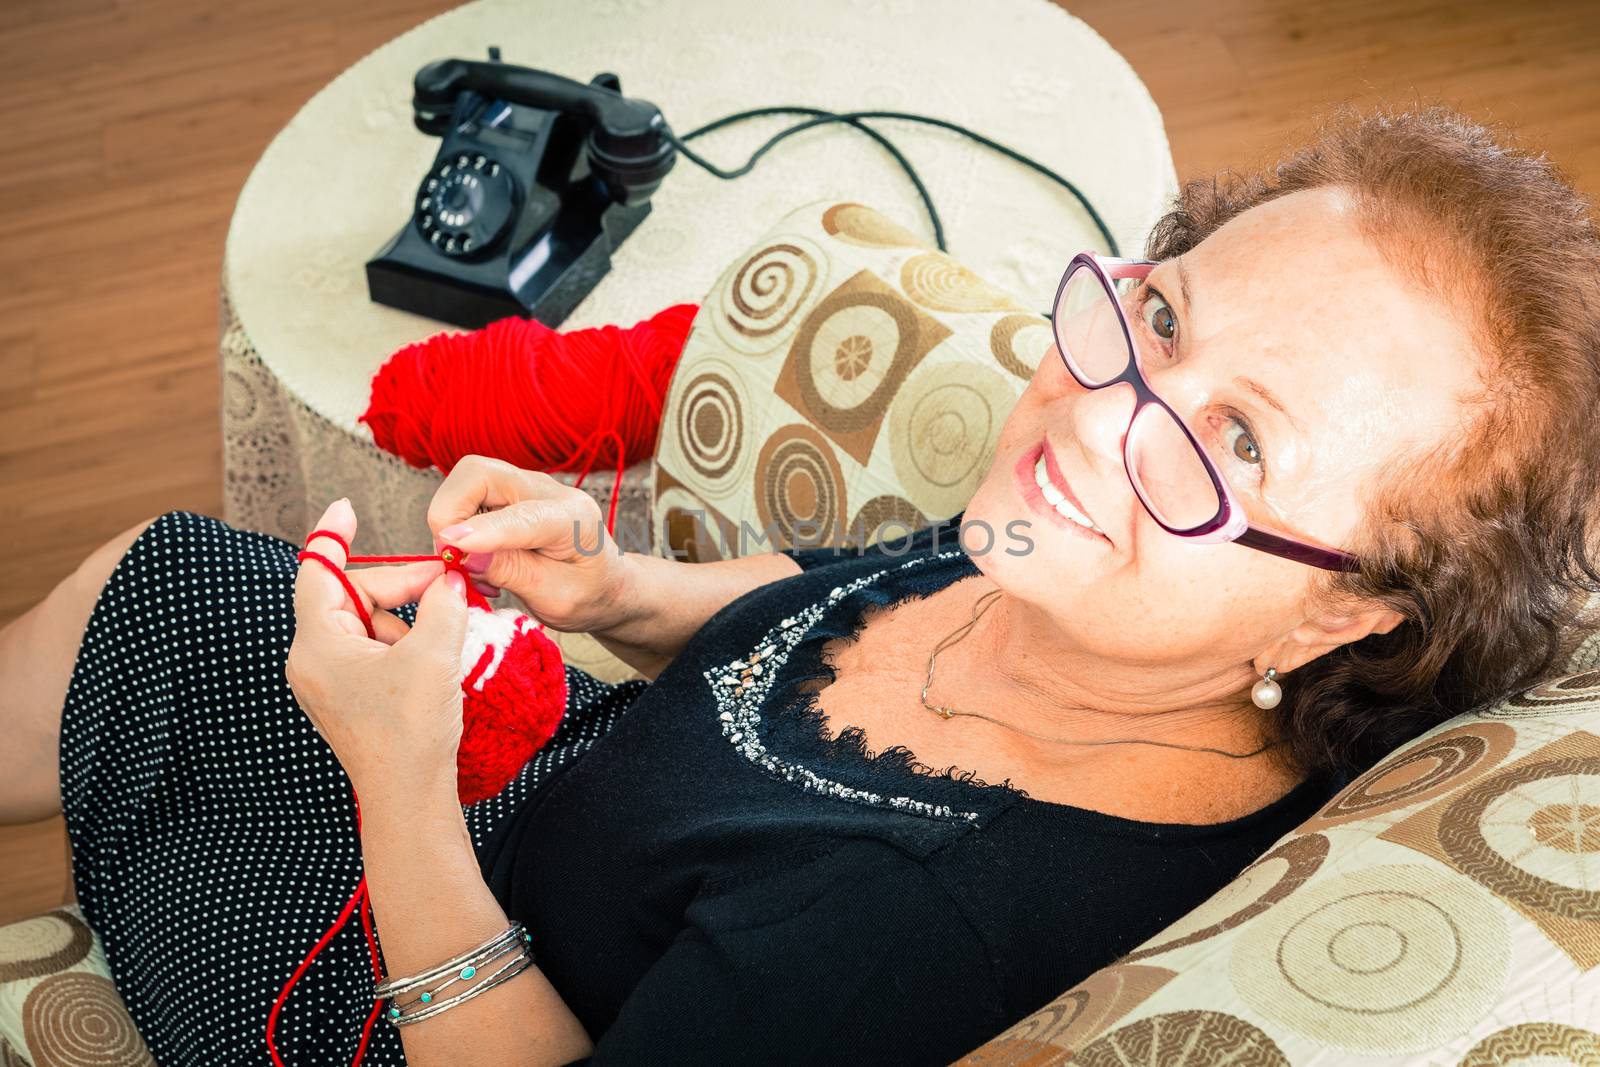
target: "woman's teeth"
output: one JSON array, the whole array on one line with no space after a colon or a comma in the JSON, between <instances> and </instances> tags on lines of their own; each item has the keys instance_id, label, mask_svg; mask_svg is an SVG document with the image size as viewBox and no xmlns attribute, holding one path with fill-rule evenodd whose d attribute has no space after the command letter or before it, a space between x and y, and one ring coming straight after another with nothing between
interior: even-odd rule
<instances>
[{"instance_id":1,"label":"woman's teeth","mask_svg":"<svg viewBox=\"0 0 1600 1067\"><path fill-rule=\"evenodd\" d=\"M1049 480L1042 454L1034 468L1035 480L1047 502L1062 516L1103 536L1103 532L1085 515L1072 506L1062 493Z\"/></svg>"}]
</instances>

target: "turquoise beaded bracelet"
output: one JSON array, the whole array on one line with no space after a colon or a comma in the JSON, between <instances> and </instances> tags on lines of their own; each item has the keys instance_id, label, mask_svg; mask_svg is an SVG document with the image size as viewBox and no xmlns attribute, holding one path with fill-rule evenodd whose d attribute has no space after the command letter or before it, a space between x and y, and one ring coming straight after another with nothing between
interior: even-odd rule
<instances>
[{"instance_id":1,"label":"turquoise beaded bracelet","mask_svg":"<svg viewBox=\"0 0 1600 1067\"><path fill-rule=\"evenodd\" d=\"M424 972L405 978L383 980L376 984L374 991L377 999L392 999L443 979L447 980L432 989L425 991L416 1003L431 1004L439 990L457 981L473 979L484 964L514 949L526 954L531 963L531 936L519 921L513 921L507 929L479 946ZM397 1006L390 1008L388 1014L392 1021L398 1021L400 1012Z\"/></svg>"},{"instance_id":2,"label":"turquoise beaded bracelet","mask_svg":"<svg viewBox=\"0 0 1600 1067\"><path fill-rule=\"evenodd\" d=\"M387 1016L392 1024L399 1026L421 1021L474 997L514 977L533 963L531 952L526 943L516 943L511 947L515 952L515 957L480 981L455 996L434 1002L429 992L422 994L419 998L404 1005L390 1006ZM470 977L466 972L478 973L476 968L470 966L463 968L462 974ZM417 1004L425 1004L430 1006L411 1011Z\"/></svg>"}]
</instances>

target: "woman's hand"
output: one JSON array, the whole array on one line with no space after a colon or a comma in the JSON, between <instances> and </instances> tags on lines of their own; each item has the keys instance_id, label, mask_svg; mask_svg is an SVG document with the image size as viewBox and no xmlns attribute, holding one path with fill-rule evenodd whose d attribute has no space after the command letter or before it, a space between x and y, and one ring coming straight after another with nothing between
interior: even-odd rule
<instances>
[{"instance_id":1,"label":"woman's hand","mask_svg":"<svg viewBox=\"0 0 1600 1067\"><path fill-rule=\"evenodd\" d=\"M621 621L633 566L604 528L599 505L586 492L565 485L545 473L525 470L495 458L469 454L456 463L434 496L426 517L438 549L448 542L470 553L464 565L487 582L515 593L541 623L560 632L583 632L607 629Z\"/></svg>"},{"instance_id":2,"label":"woman's hand","mask_svg":"<svg viewBox=\"0 0 1600 1067\"><path fill-rule=\"evenodd\" d=\"M454 796L463 704L461 652L465 638L467 610L461 576L434 562L347 572L372 617L378 639L370 639L341 582L322 562L303 559L295 583L295 632L284 673L302 708L335 753L360 795L368 788L404 793L448 786ZM353 544L357 522L348 500L333 503L314 528L332 530ZM347 561L343 549L332 538L317 538L307 545L343 570ZM417 601L416 624L409 628L387 609Z\"/></svg>"}]
</instances>

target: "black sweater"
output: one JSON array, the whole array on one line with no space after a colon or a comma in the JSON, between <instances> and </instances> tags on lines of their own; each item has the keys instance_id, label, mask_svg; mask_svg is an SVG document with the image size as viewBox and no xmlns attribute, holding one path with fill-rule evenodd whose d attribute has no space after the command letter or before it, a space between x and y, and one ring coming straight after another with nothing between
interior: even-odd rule
<instances>
[{"instance_id":1,"label":"black sweater","mask_svg":"<svg viewBox=\"0 0 1600 1067\"><path fill-rule=\"evenodd\" d=\"M481 851L485 879L508 914L528 924L539 965L596 1042L593 1064L756 1063L944 1064L963 1055L1199 905L1331 796L1340 782L1316 776L1261 810L1228 823L1204 826L1146 823L1034 799L1009 785L921 766L904 747L869 755L857 730L832 738L799 681L829 674L820 647L832 637L852 635L867 607L925 594L978 571L955 541L959 517L868 550L789 550L805 572L747 593L713 616L654 682L625 682L610 693L627 707L594 746L547 778ZM740 687L750 656L764 646L773 649Z\"/></svg>"}]
</instances>

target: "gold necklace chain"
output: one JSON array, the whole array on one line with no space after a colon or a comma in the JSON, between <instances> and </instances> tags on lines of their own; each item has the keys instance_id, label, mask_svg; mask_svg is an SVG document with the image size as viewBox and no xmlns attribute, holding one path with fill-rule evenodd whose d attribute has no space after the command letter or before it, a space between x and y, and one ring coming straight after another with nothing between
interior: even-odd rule
<instances>
[{"instance_id":1,"label":"gold necklace chain","mask_svg":"<svg viewBox=\"0 0 1600 1067\"><path fill-rule=\"evenodd\" d=\"M1045 736L977 712L962 711L928 703L928 692L934 676L936 654L960 640L967 634L1002 591L996 588L980 597L975 606L972 619L940 642L929 655L927 679L922 687L921 698L924 706L948 721L953 715L963 715L985 719L1007 728L1042 740L1064 744L1087 745L1143 744L1216 754L1236 759L1249 758L1283 742L1283 738L1267 742L1258 748L1246 753L1236 753L1214 747L1141 739L1080 740Z\"/></svg>"}]
</instances>

